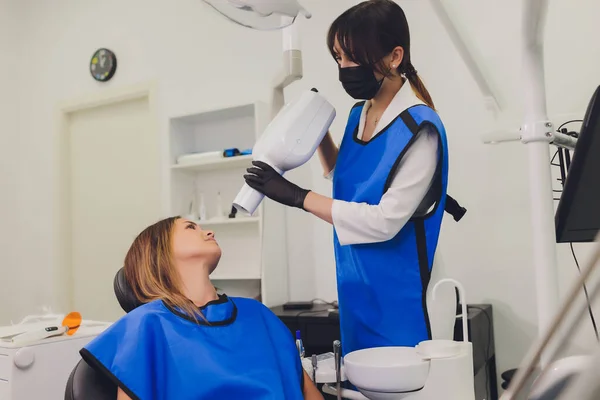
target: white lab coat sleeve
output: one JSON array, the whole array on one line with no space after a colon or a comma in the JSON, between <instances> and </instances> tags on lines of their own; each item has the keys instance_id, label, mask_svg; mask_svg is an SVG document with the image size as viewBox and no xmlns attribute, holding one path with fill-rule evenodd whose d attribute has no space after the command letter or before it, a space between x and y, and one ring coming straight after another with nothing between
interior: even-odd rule
<instances>
[{"instance_id":1,"label":"white lab coat sleeve","mask_svg":"<svg viewBox=\"0 0 600 400\"><path fill-rule=\"evenodd\" d=\"M438 136L434 127L426 126L420 131L416 140L407 151L398 166L396 174L389 188L377 205L371 205L364 203L348 202L335 199L332 206L332 220L341 245L374 243L386 241L392 239L410 219L422 201L430 187L437 167L438 151Z\"/></svg>"}]
</instances>

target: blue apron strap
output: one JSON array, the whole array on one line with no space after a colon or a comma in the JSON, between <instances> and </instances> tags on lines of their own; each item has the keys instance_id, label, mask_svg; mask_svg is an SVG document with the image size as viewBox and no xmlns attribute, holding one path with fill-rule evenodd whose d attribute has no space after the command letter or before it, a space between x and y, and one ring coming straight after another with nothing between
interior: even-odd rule
<instances>
[{"instance_id":1,"label":"blue apron strap","mask_svg":"<svg viewBox=\"0 0 600 400\"><path fill-rule=\"evenodd\" d=\"M451 215L456 222L460 221L466 213L467 209L461 206L454 198L449 195L446 195L446 201L444 210ZM439 200L441 193L438 189L437 185L432 185L432 187L426 195L422 204L417 208L422 211L427 212L435 202ZM413 135L417 135L421 127L415 120L407 109L401 113L400 117ZM439 167L435 174L439 176L441 172ZM420 213L417 210L417 215Z\"/></svg>"}]
</instances>

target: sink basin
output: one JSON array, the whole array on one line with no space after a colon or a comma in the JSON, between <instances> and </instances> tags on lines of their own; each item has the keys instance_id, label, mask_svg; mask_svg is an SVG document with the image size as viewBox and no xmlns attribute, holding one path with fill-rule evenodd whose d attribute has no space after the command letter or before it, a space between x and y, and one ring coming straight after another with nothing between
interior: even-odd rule
<instances>
[{"instance_id":1,"label":"sink basin","mask_svg":"<svg viewBox=\"0 0 600 400\"><path fill-rule=\"evenodd\" d=\"M344 370L349 381L358 388L369 391L395 393L419 390L423 388L428 376L430 363L419 355L414 347L378 347L351 352L344 357Z\"/></svg>"}]
</instances>

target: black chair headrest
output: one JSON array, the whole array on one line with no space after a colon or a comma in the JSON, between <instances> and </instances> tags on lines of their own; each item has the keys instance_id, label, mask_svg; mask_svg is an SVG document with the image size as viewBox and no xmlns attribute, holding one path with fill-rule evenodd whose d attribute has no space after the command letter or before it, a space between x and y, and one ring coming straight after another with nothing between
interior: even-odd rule
<instances>
[{"instance_id":1,"label":"black chair headrest","mask_svg":"<svg viewBox=\"0 0 600 400\"><path fill-rule=\"evenodd\" d=\"M103 374L97 371L81 359L71 373L67 381L64 400L111 400L116 399L118 389L116 384Z\"/></svg>"},{"instance_id":2,"label":"black chair headrest","mask_svg":"<svg viewBox=\"0 0 600 400\"><path fill-rule=\"evenodd\" d=\"M116 274L113 282L114 290L116 296L119 303L123 310L127 313L133 310L143 304L143 303L138 300L134 294L125 277L124 268L121 268Z\"/></svg>"}]
</instances>

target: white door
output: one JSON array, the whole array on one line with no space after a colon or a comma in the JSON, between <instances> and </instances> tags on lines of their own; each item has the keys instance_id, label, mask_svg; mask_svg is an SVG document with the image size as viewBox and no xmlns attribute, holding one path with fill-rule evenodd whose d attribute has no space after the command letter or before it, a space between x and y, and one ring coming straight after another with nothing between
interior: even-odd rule
<instances>
[{"instance_id":1,"label":"white door","mask_svg":"<svg viewBox=\"0 0 600 400\"><path fill-rule=\"evenodd\" d=\"M74 310L81 312L84 319L113 321L123 314L113 293L113 281L116 271L122 267L127 250L138 233L160 217L160 167L159 144L147 98L132 100L78 111L68 115L68 137L70 148L70 189L72 236L71 246L72 300Z\"/></svg>"}]
</instances>

